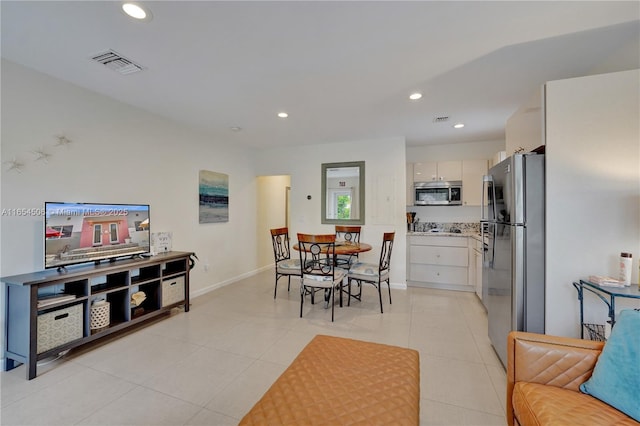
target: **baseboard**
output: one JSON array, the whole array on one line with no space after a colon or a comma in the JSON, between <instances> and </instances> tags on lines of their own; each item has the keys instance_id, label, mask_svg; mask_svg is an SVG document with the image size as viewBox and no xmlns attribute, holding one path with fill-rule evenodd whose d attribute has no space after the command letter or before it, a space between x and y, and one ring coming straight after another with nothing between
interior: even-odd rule
<instances>
[{"instance_id":1,"label":"baseboard","mask_svg":"<svg viewBox=\"0 0 640 426\"><path fill-rule=\"evenodd\" d=\"M263 267L256 269L226 280L219 282L198 290L190 293L190 298L196 298L203 295L215 290L226 286L233 283L258 274L266 270L274 270L274 265L268 265Z\"/></svg>"},{"instance_id":2,"label":"baseboard","mask_svg":"<svg viewBox=\"0 0 640 426\"><path fill-rule=\"evenodd\" d=\"M274 265L271 264L240 275L220 282L214 284L190 293L190 298L195 298L238 281L254 276L264 271L274 269ZM390 283L391 288L398 289L407 290L407 283Z\"/></svg>"}]
</instances>

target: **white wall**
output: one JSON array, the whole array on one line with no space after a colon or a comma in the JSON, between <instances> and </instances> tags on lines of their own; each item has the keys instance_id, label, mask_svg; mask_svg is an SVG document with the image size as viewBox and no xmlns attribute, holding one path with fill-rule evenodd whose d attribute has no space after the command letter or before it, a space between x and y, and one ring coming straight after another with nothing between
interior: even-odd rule
<instances>
[{"instance_id":1,"label":"white wall","mask_svg":"<svg viewBox=\"0 0 640 426\"><path fill-rule=\"evenodd\" d=\"M179 124L4 60L2 64L2 159L20 159L26 164L21 174L9 170L6 164L2 164L1 205L2 209L21 208L42 208L45 201L108 202L115 203L149 203L151 207L151 231L173 231L173 250L194 251L200 259L192 273L191 289L194 295L252 272L257 267L257 252L246 248L256 247L256 178L248 151L211 138ZM43 269L43 216L1 216L1 274L5 276ZM228 223L198 224L198 172L200 168L228 174L230 198ZM53 155L48 162L36 161L31 151L42 148ZM63 134L74 142L68 147L55 147L56 136ZM204 263L209 265L208 272L204 271Z\"/></svg>"},{"instance_id":2,"label":"white wall","mask_svg":"<svg viewBox=\"0 0 640 426\"><path fill-rule=\"evenodd\" d=\"M640 106L640 71L636 70L547 82L546 207L546 329L548 334L574 336L579 334L579 308L576 291L570 283L591 274L617 276L618 271L617 261L621 251L632 252L634 260L632 282L638 283L638 259L640 255L640 133L639 128ZM606 306L599 300L588 295L586 310L592 319L595 311L601 324L606 316ZM640 307L640 301L617 299L617 311L625 307Z\"/></svg>"},{"instance_id":3,"label":"white wall","mask_svg":"<svg viewBox=\"0 0 640 426\"><path fill-rule=\"evenodd\" d=\"M505 139L498 140L481 141L466 143L414 146L408 146L406 149L406 162L412 162L440 161L457 160L484 159L491 160L494 155L497 152L505 149Z\"/></svg>"},{"instance_id":4,"label":"white wall","mask_svg":"<svg viewBox=\"0 0 640 426\"><path fill-rule=\"evenodd\" d=\"M258 175L279 175L286 174L291 176L291 212L290 235L295 243L297 232L314 233L334 233L334 225L321 225L321 163L365 161L365 224L362 229L361 241L371 243L375 249L360 256L363 261L378 263L383 232L396 231L392 259L391 283L396 286L406 286L406 272L405 161L405 142L402 137L378 140L356 141L322 145L286 147L257 151L255 155Z\"/></svg>"}]
</instances>

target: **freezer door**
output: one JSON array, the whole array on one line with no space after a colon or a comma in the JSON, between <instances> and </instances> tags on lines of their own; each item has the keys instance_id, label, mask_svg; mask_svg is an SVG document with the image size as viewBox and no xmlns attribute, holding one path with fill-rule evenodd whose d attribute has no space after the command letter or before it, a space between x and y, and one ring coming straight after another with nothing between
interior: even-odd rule
<instances>
[{"instance_id":1,"label":"freezer door","mask_svg":"<svg viewBox=\"0 0 640 426\"><path fill-rule=\"evenodd\" d=\"M495 166L489 171L493 182L493 188L490 195L494 204L493 210L494 220L499 223L524 224L524 214L523 155L518 154L508 158Z\"/></svg>"}]
</instances>

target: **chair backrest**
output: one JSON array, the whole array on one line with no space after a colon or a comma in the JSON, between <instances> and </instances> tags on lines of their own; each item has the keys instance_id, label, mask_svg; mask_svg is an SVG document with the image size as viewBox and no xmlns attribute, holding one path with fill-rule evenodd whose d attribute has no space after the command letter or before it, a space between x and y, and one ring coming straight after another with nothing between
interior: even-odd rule
<instances>
[{"instance_id":1,"label":"chair backrest","mask_svg":"<svg viewBox=\"0 0 640 426\"><path fill-rule=\"evenodd\" d=\"M297 233L302 275L314 275L321 278L334 276L335 237L333 234L323 235L316 235Z\"/></svg>"},{"instance_id":2,"label":"chair backrest","mask_svg":"<svg viewBox=\"0 0 640 426\"><path fill-rule=\"evenodd\" d=\"M381 272L389 270L390 266L390 262L393 245L394 240L395 232L383 233L383 241L380 256L380 260L379 267Z\"/></svg>"},{"instance_id":3,"label":"chair backrest","mask_svg":"<svg viewBox=\"0 0 640 426\"><path fill-rule=\"evenodd\" d=\"M336 240L341 240L349 242L357 243L361 242L360 241L361 226L354 226L336 225L335 228Z\"/></svg>"},{"instance_id":4,"label":"chair backrest","mask_svg":"<svg viewBox=\"0 0 640 426\"><path fill-rule=\"evenodd\" d=\"M287 226L282 228L275 228L270 230L271 234L275 260L276 264L280 261L290 259L290 247L288 231Z\"/></svg>"}]
</instances>

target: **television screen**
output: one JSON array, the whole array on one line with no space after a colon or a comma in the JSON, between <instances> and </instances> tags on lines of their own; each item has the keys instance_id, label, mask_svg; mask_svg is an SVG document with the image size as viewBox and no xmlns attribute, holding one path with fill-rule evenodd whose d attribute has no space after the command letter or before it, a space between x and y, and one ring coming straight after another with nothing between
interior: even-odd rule
<instances>
[{"instance_id":1,"label":"television screen","mask_svg":"<svg viewBox=\"0 0 640 426\"><path fill-rule=\"evenodd\" d=\"M149 204L118 204L45 202L45 228L44 232L45 250L45 268L62 267L68 265L89 262L99 262L100 260L146 253L150 251Z\"/></svg>"}]
</instances>

